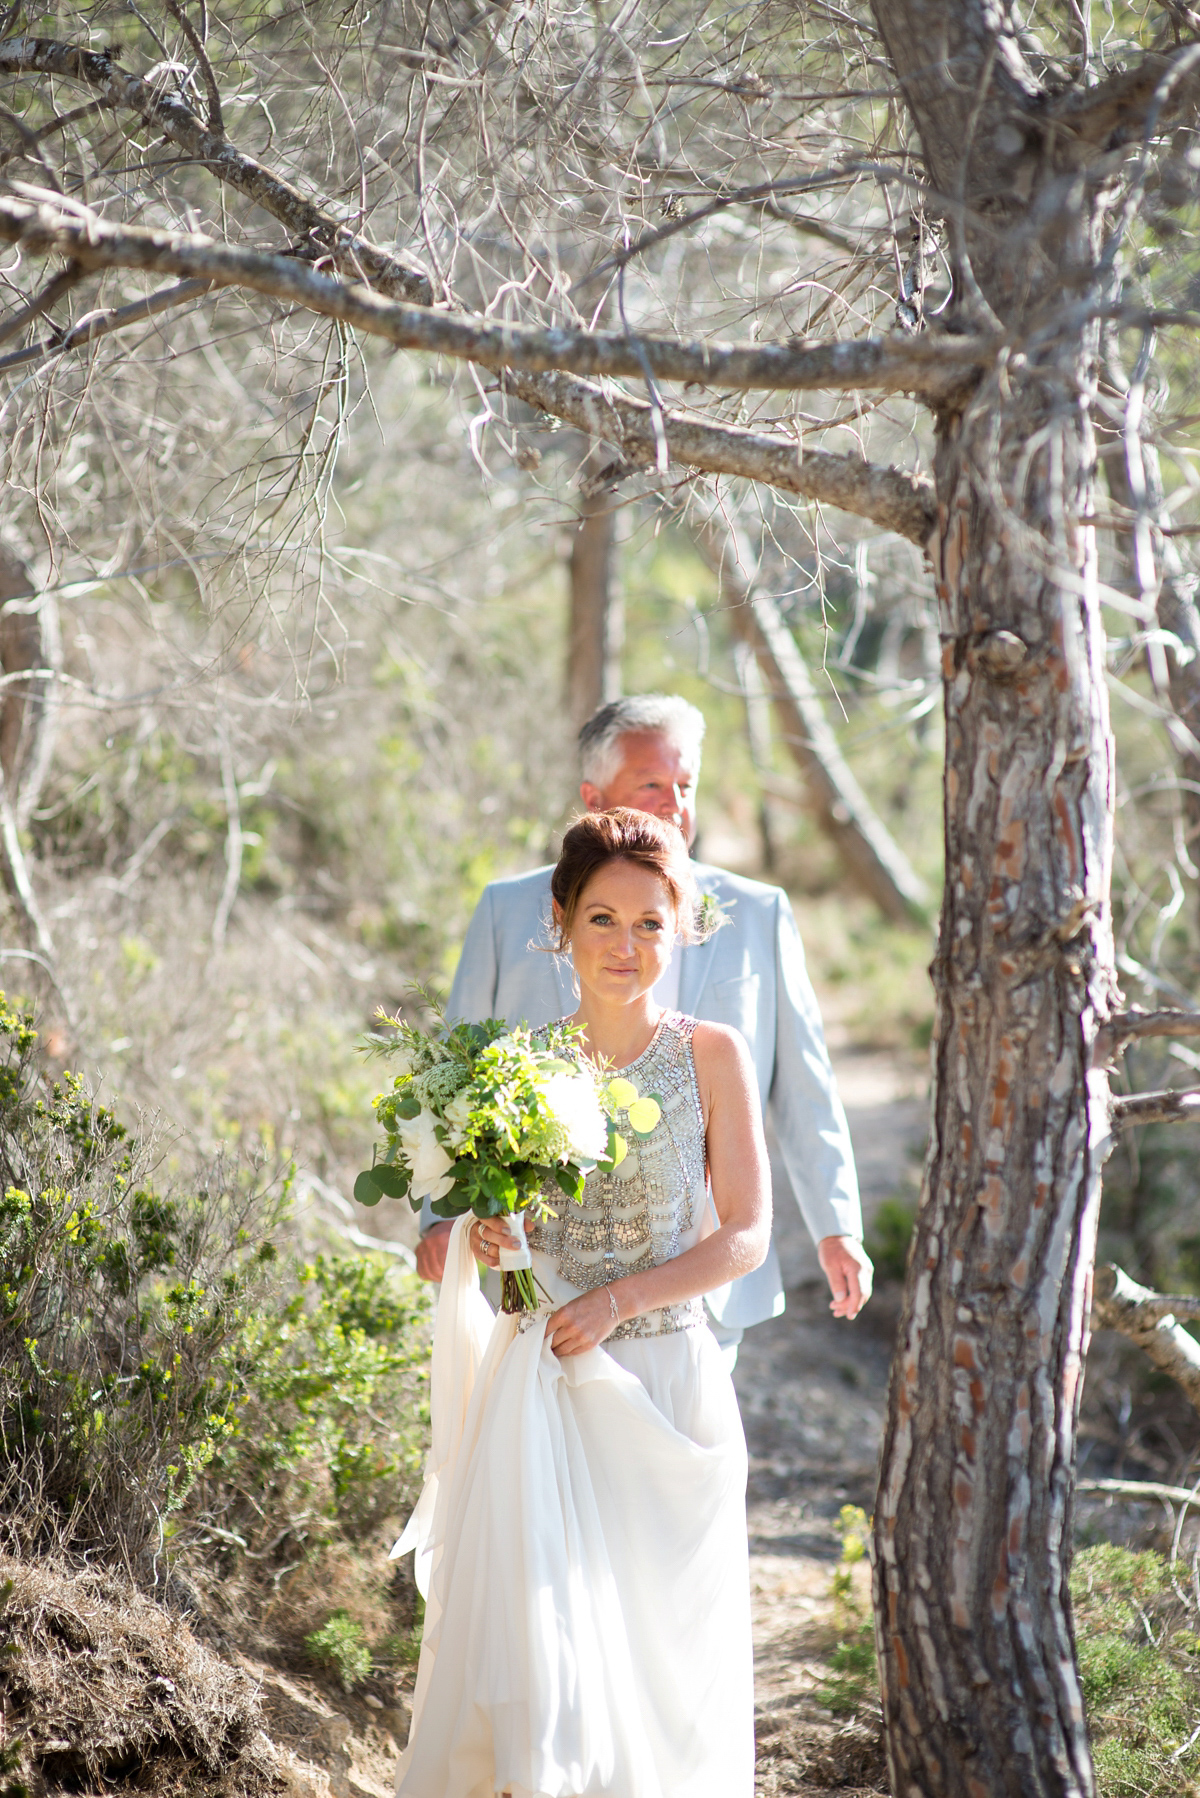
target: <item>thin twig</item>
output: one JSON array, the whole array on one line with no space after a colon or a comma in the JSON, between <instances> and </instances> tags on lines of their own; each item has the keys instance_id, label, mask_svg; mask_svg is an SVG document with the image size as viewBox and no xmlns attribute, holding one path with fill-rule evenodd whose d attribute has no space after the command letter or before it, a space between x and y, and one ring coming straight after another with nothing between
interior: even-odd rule
<instances>
[{"instance_id":1,"label":"thin twig","mask_svg":"<svg viewBox=\"0 0 1200 1798\"><path fill-rule=\"evenodd\" d=\"M208 124L210 131L219 136L224 136L223 114L219 87L211 64L200 36L188 18L179 0L162 0L184 33L197 59L204 82L208 100Z\"/></svg>"},{"instance_id":2,"label":"thin twig","mask_svg":"<svg viewBox=\"0 0 1200 1798\"><path fill-rule=\"evenodd\" d=\"M103 337L213 292L212 283L202 280L186 280L122 307L91 313L80 319L60 339L51 338L0 359L0 374L10 373L22 368L80 348Z\"/></svg>"}]
</instances>

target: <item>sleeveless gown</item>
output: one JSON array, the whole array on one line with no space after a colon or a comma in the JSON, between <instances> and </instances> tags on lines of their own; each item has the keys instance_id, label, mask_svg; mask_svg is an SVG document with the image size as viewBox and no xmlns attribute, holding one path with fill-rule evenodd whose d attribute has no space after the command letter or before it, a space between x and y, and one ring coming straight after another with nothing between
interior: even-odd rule
<instances>
[{"instance_id":1,"label":"sleeveless gown","mask_svg":"<svg viewBox=\"0 0 1200 1798\"><path fill-rule=\"evenodd\" d=\"M560 1361L544 1343L546 1310L524 1320L493 1313L480 1290L465 1217L452 1232L435 1327L431 1397L433 1437L422 1495L393 1556L415 1549L417 1581L427 1603L410 1738L396 1777L403 1798L753 1798L753 1692L745 1499L746 1444L731 1380L697 1299L624 1321L599 1349ZM590 1174L580 1206L558 1195L558 1216L531 1232L535 1274L555 1306L620 1274L659 1265L705 1235L708 1211L703 1122L691 1046L695 1020L665 1012L645 1053L622 1073L662 1101L662 1120L650 1137L630 1140L628 1158L612 1175Z\"/></svg>"}]
</instances>

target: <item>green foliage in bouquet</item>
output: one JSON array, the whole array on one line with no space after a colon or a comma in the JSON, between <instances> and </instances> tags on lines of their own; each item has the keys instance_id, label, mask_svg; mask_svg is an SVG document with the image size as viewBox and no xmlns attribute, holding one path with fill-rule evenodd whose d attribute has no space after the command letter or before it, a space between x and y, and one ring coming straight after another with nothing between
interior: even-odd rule
<instances>
[{"instance_id":1,"label":"green foliage in bouquet","mask_svg":"<svg viewBox=\"0 0 1200 1798\"><path fill-rule=\"evenodd\" d=\"M615 1122L622 1109L634 1134L647 1136L659 1122L658 1100L639 1096L632 1082L599 1074L582 1051L583 1033L571 1025L557 1024L538 1035L495 1019L480 1024L443 1022L429 1033L381 1013L380 1020L395 1030L395 1037L372 1036L366 1045L396 1065L392 1088L373 1101L386 1139L371 1168L358 1175L354 1191L359 1202L372 1206L383 1196L408 1198L415 1211L428 1199L435 1216L450 1219L468 1212L492 1218L530 1210L537 1216L553 1214L550 1198L555 1190L580 1203L586 1174L594 1168L612 1171L628 1152ZM535 1308L532 1277L517 1279L520 1301L506 1290L506 1308Z\"/></svg>"}]
</instances>

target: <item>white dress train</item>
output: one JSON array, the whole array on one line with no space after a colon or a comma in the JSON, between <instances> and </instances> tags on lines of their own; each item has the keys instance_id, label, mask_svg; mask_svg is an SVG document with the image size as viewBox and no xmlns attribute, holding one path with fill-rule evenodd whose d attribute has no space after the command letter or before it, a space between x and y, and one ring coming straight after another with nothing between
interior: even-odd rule
<instances>
[{"instance_id":1,"label":"white dress train","mask_svg":"<svg viewBox=\"0 0 1200 1798\"><path fill-rule=\"evenodd\" d=\"M402 1798L753 1798L753 1692L745 1502L746 1450L735 1394L718 1345L703 1324L682 1328L667 1312L651 1314L662 1333L632 1335L562 1361L544 1343L546 1313L524 1321L494 1313L482 1295L463 1217L452 1231L435 1327L431 1395L433 1438L422 1497L393 1555L416 1550L416 1579L427 1603L410 1738L396 1777ZM558 1272L570 1259L535 1251L535 1270L557 1304L578 1290ZM689 1029L685 1040L692 1104L676 1111L675 1131L698 1129ZM594 1189L634 1200L644 1182L634 1160L633 1182ZM677 1253L694 1232L674 1230L670 1247Z\"/></svg>"}]
</instances>

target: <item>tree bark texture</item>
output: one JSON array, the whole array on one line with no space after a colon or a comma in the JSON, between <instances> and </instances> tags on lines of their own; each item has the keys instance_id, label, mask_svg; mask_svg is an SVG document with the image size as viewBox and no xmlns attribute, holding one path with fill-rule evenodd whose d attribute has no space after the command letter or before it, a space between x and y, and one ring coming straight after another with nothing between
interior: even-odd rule
<instances>
[{"instance_id":1,"label":"tree bark texture","mask_svg":"<svg viewBox=\"0 0 1200 1798\"><path fill-rule=\"evenodd\" d=\"M589 493L582 492L569 560L570 605L567 680L568 712L576 731L602 703L620 696L624 619L622 597L614 581L616 502L610 492Z\"/></svg>"},{"instance_id":2,"label":"tree bark texture","mask_svg":"<svg viewBox=\"0 0 1200 1798\"><path fill-rule=\"evenodd\" d=\"M1098 344L1085 323L1044 338L1019 367L940 416L936 472L938 519L933 558L944 657L946 875L937 954L931 1136L891 1383L875 1522L876 1621L892 1787L899 1798L1091 1798L1094 1780L1075 1656L1068 1590L1078 1403L1087 1338L1100 1177L1110 1138L1107 1081L1092 1053L1116 995L1110 905L1114 774L1092 528L1096 456L1089 408ZM994 10L975 0L875 0L874 11L920 135L928 173L952 220L957 304L967 317L987 313L1018 335L1052 306L1064 313L1096 265L1096 194L1037 132L1038 89Z\"/></svg>"}]
</instances>

